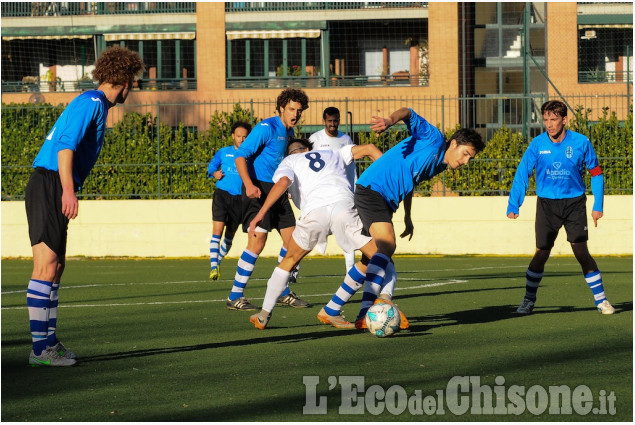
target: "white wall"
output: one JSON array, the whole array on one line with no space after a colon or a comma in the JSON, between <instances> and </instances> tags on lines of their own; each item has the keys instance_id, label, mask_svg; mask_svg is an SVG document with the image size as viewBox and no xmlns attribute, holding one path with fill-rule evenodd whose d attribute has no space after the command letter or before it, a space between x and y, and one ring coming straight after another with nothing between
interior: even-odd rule
<instances>
[{"instance_id":1,"label":"white wall","mask_svg":"<svg viewBox=\"0 0 635 425\"><path fill-rule=\"evenodd\" d=\"M79 201L79 217L70 223L67 256L198 257L208 256L211 233L211 200L195 200L117 201L101 200L97 201ZM415 197L412 210L415 232L411 241L398 239L397 253L459 255L463 254L532 255L535 249L534 236L535 197L527 197L517 220L510 220L506 216L507 197L441 197L425 198ZM605 214L596 229L590 217L593 196L589 196L589 247L592 255L633 255L633 196L605 196ZM4 201L1 205L1 257L31 257L31 252L24 203ZM563 228L552 252L555 255L572 255ZM262 256L277 256L281 243L278 233L273 232ZM238 231L229 257L238 257L246 245L246 236ZM403 211L399 209L393 219L397 236L403 231ZM327 249L327 255L340 255L340 250L332 239Z\"/></svg>"}]
</instances>

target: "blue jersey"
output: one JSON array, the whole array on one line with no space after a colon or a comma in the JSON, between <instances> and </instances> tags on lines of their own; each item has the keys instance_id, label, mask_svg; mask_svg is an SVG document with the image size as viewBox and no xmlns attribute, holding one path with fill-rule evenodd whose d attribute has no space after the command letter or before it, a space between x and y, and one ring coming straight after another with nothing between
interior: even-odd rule
<instances>
[{"instance_id":1,"label":"blue jersey","mask_svg":"<svg viewBox=\"0 0 635 425\"><path fill-rule=\"evenodd\" d=\"M406 124L410 136L403 140L385 153L368 167L357 180L357 184L371 189L381 194L388 204L396 211L400 203L421 181L430 179L444 170L447 166L444 162L446 144L444 136L440 131L411 109L410 116Z\"/></svg>"},{"instance_id":2,"label":"blue jersey","mask_svg":"<svg viewBox=\"0 0 635 425\"><path fill-rule=\"evenodd\" d=\"M58 119L50 132L47 136L40 150L33 163L33 168L40 167L54 171L59 171L58 164L58 151L69 149L74 152L73 159L72 174L76 189L80 189L84 181L94 166L102 148L108 112L108 103L104 93L96 90L90 90L76 97L66 108Z\"/></svg>"},{"instance_id":3,"label":"blue jersey","mask_svg":"<svg viewBox=\"0 0 635 425\"><path fill-rule=\"evenodd\" d=\"M276 116L264 120L257 124L241 145L237 151L237 157L242 157L246 158L250 177L264 182L273 182L272 178L275 171L282 160L285 157L288 140L294 136L294 129L286 129L280 118Z\"/></svg>"},{"instance_id":4,"label":"blue jersey","mask_svg":"<svg viewBox=\"0 0 635 425\"><path fill-rule=\"evenodd\" d=\"M225 191L233 195L241 195L242 180L235 167L236 148L233 145L222 148L218 150L209 164L207 173L208 177L212 178L214 172L220 168L224 175L221 179L216 181L216 187Z\"/></svg>"},{"instance_id":5,"label":"blue jersey","mask_svg":"<svg viewBox=\"0 0 635 425\"><path fill-rule=\"evenodd\" d=\"M519 214L519 209L523 202L528 185L528 180L535 168L536 176L536 188L537 196L550 199L564 199L573 198L583 195L586 189L583 179L585 167L590 170L592 177L592 189L595 197L593 209L601 212L603 201L603 179L596 154L588 138L576 132L567 130L561 143L553 143L546 132L534 138L522 158L515 175L509 198L507 214L512 213Z\"/></svg>"}]
</instances>

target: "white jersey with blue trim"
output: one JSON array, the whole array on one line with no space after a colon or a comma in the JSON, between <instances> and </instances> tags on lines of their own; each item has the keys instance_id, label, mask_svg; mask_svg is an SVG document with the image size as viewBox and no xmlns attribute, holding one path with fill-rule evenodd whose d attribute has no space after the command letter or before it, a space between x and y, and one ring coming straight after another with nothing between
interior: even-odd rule
<instances>
[{"instance_id":1,"label":"white jersey with blue trim","mask_svg":"<svg viewBox=\"0 0 635 425\"><path fill-rule=\"evenodd\" d=\"M212 178L214 173L220 169L223 173L223 177L219 180L216 181L216 187L227 192L232 195L241 195L242 185L242 180L235 166L236 148L232 145L219 149L209 163L207 173L208 177Z\"/></svg>"},{"instance_id":2,"label":"white jersey with blue trim","mask_svg":"<svg viewBox=\"0 0 635 425\"><path fill-rule=\"evenodd\" d=\"M357 184L380 193L395 212L400 203L421 181L430 179L445 170L447 166L444 162L446 147L445 137L440 131L411 109L406 126L411 135L390 149L368 167L357 180Z\"/></svg>"},{"instance_id":3,"label":"white jersey with blue trim","mask_svg":"<svg viewBox=\"0 0 635 425\"><path fill-rule=\"evenodd\" d=\"M561 142L557 143L552 141L546 132L539 135L533 139L523 156L516 172L509 198L509 205L508 212L518 213L518 209L522 205L528 186L528 180L535 168L536 175L536 188L537 196L550 199L566 199L573 198L583 195L587 190L583 179L585 167L590 170L592 175L596 173L601 174L598 164L598 159L592 145L587 137L574 131L566 130L565 136Z\"/></svg>"},{"instance_id":4,"label":"white jersey with blue trim","mask_svg":"<svg viewBox=\"0 0 635 425\"><path fill-rule=\"evenodd\" d=\"M45 139L44 143L33 163L34 168L40 167L53 171L59 171L58 158L58 151L68 149L74 152L73 158L72 175L76 188L80 188L94 166L102 149L106 127L106 121L108 113L108 103L105 95L102 91L92 90L83 93L72 100L62 113Z\"/></svg>"},{"instance_id":5,"label":"white jersey with blue trim","mask_svg":"<svg viewBox=\"0 0 635 425\"><path fill-rule=\"evenodd\" d=\"M280 164L273 177L274 183L287 176L296 188L297 193L292 193L293 201L301 210L301 217L305 216L314 209L344 201L350 202L353 206L353 192L349 190L345 167L353 161L352 149L354 145L348 145L337 151L328 150L312 151L289 155ZM296 199L299 194L300 199Z\"/></svg>"},{"instance_id":6,"label":"white jersey with blue trim","mask_svg":"<svg viewBox=\"0 0 635 425\"><path fill-rule=\"evenodd\" d=\"M319 131L312 134L309 138L310 141L313 145L312 150L316 151L319 150L328 150L339 151L343 146L353 145L352 139L345 133L338 131L337 137L333 137L328 134L325 129ZM355 163L351 162L346 168L347 176L350 186L352 192L357 179Z\"/></svg>"}]
</instances>

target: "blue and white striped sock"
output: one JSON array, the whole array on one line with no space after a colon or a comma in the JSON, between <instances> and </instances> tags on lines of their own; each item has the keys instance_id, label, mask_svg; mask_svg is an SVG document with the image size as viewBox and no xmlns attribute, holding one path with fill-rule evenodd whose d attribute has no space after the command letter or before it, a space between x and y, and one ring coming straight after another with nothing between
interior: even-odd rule
<instances>
[{"instance_id":1,"label":"blue and white striped sock","mask_svg":"<svg viewBox=\"0 0 635 425\"><path fill-rule=\"evenodd\" d=\"M605 295L601 273L598 269L594 271L584 275L586 281L593 294L596 306L607 299Z\"/></svg>"},{"instance_id":2,"label":"blue and white striped sock","mask_svg":"<svg viewBox=\"0 0 635 425\"><path fill-rule=\"evenodd\" d=\"M58 305L58 291L60 284L55 282L53 282L51 287L49 312L48 319L47 342L47 346L51 347L57 344L58 340L56 336L56 324Z\"/></svg>"},{"instance_id":3,"label":"blue and white striped sock","mask_svg":"<svg viewBox=\"0 0 635 425\"><path fill-rule=\"evenodd\" d=\"M287 252L287 249L283 246L282 246L279 253L278 260L278 265L282 261L285 256Z\"/></svg>"},{"instance_id":4,"label":"blue and white striped sock","mask_svg":"<svg viewBox=\"0 0 635 425\"><path fill-rule=\"evenodd\" d=\"M283 246L282 245L278 258L278 264L280 264L280 263L285 256L287 252L287 249ZM280 296L285 296L291 292L287 283L287 285L283 291Z\"/></svg>"},{"instance_id":5,"label":"blue and white striped sock","mask_svg":"<svg viewBox=\"0 0 635 425\"><path fill-rule=\"evenodd\" d=\"M362 301L358 319L364 317L367 311L373 304L380 292L386 273L386 269L390 262L390 258L381 253L377 253L371 258L367 268L366 277L364 284L364 292L362 297Z\"/></svg>"},{"instance_id":6,"label":"blue and white striped sock","mask_svg":"<svg viewBox=\"0 0 635 425\"><path fill-rule=\"evenodd\" d=\"M351 298L363 285L365 278L365 274L362 274L354 264L345 277L343 282L331 299L324 308L326 313L331 316L336 316L340 315L343 305L348 302Z\"/></svg>"},{"instance_id":7,"label":"blue and white striped sock","mask_svg":"<svg viewBox=\"0 0 635 425\"><path fill-rule=\"evenodd\" d=\"M229 300L233 301L243 296L244 290L253 271L259 255L253 253L246 249L242 254L238 262L233 286L229 295Z\"/></svg>"},{"instance_id":8,"label":"blue and white striped sock","mask_svg":"<svg viewBox=\"0 0 635 425\"><path fill-rule=\"evenodd\" d=\"M225 237L223 240L222 244L220 246L218 256L218 265L221 265L220 264L224 258L231 248L234 239Z\"/></svg>"},{"instance_id":9,"label":"blue and white striped sock","mask_svg":"<svg viewBox=\"0 0 635 425\"><path fill-rule=\"evenodd\" d=\"M537 290L545 272L536 272L528 268L526 272L526 289L525 298L535 302L537 297Z\"/></svg>"},{"instance_id":10,"label":"blue and white striped sock","mask_svg":"<svg viewBox=\"0 0 635 425\"><path fill-rule=\"evenodd\" d=\"M221 235L213 234L210 243L210 269L216 269L219 264L219 244L221 239Z\"/></svg>"},{"instance_id":11,"label":"blue and white striped sock","mask_svg":"<svg viewBox=\"0 0 635 425\"><path fill-rule=\"evenodd\" d=\"M33 351L36 355L40 355L47 346L47 341L48 325L51 289L52 282L30 279L27 291L27 305L29 313L30 324L30 328L32 336Z\"/></svg>"}]
</instances>

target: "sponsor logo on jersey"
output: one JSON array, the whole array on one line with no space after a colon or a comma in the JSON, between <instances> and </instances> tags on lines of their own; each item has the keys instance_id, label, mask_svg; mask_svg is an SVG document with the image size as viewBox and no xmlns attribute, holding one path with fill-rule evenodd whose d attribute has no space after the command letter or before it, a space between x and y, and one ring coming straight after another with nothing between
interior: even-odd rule
<instances>
[{"instance_id":1,"label":"sponsor logo on jersey","mask_svg":"<svg viewBox=\"0 0 635 425\"><path fill-rule=\"evenodd\" d=\"M261 122L260 125L263 126L269 126L267 122Z\"/></svg>"},{"instance_id":2,"label":"sponsor logo on jersey","mask_svg":"<svg viewBox=\"0 0 635 425\"><path fill-rule=\"evenodd\" d=\"M539 154L542 155L547 154L551 154L551 151L549 150L543 150L539 151Z\"/></svg>"},{"instance_id":3,"label":"sponsor logo on jersey","mask_svg":"<svg viewBox=\"0 0 635 425\"><path fill-rule=\"evenodd\" d=\"M570 159L573 155L573 148L571 146L567 146L565 152L566 157Z\"/></svg>"},{"instance_id":4,"label":"sponsor logo on jersey","mask_svg":"<svg viewBox=\"0 0 635 425\"><path fill-rule=\"evenodd\" d=\"M48 140L52 140L53 135L56 129L56 127L54 127L50 134L45 138Z\"/></svg>"},{"instance_id":5,"label":"sponsor logo on jersey","mask_svg":"<svg viewBox=\"0 0 635 425\"><path fill-rule=\"evenodd\" d=\"M546 173L549 179L565 179L572 174L569 170L565 169L560 169L563 163L559 162L554 162L552 163L553 169L546 169Z\"/></svg>"},{"instance_id":6,"label":"sponsor logo on jersey","mask_svg":"<svg viewBox=\"0 0 635 425\"><path fill-rule=\"evenodd\" d=\"M99 98L91 97L91 100L98 102L102 99Z\"/></svg>"}]
</instances>

